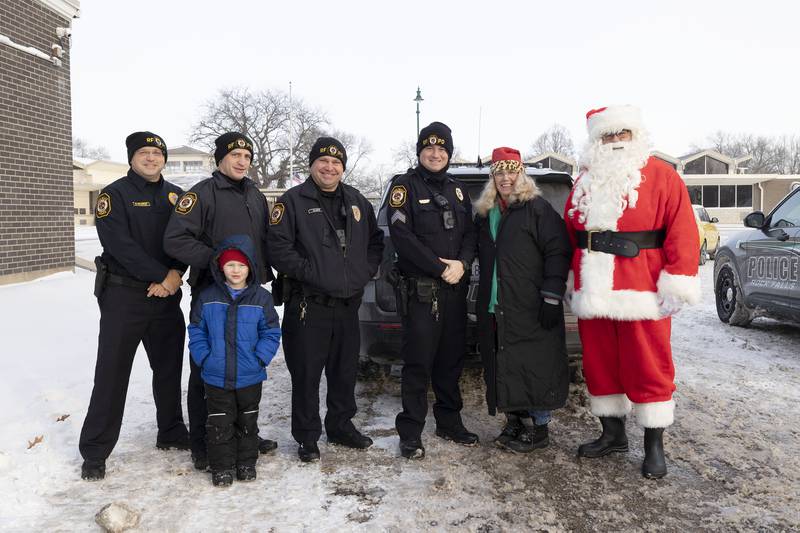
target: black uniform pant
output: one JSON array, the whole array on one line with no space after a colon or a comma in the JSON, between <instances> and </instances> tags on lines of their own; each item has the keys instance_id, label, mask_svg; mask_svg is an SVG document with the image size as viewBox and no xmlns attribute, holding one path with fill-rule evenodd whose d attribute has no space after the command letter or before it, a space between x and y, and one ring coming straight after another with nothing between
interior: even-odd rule
<instances>
[{"instance_id":1,"label":"black uniform pant","mask_svg":"<svg viewBox=\"0 0 800 533\"><path fill-rule=\"evenodd\" d=\"M461 424L460 412L463 405L459 387L459 380L463 369L466 352L466 285L460 284L457 288L443 287L438 292L439 321L431 312L432 304L418 301L415 294L410 295L407 315L402 319L403 327L402 355L404 363L402 370L401 394L403 411L396 416L396 427L401 440L420 440L428 409L428 386L431 381L436 400L432 409L438 426L448 428Z\"/></svg>"},{"instance_id":2,"label":"black uniform pant","mask_svg":"<svg viewBox=\"0 0 800 533\"><path fill-rule=\"evenodd\" d=\"M208 440L207 447L209 464L212 471L230 470L237 466L255 466L258 455L258 431L257 422L262 391L262 382L241 389L227 390L205 384L208 414L206 427Z\"/></svg>"},{"instance_id":3,"label":"black uniform pant","mask_svg":"<svg viewBox=\"0 0 800 533\"><path fill-rule=\"evenodd\" d=\"M96 461L104 460L109 456L119 437L130 375L135 354L140 342L144 345L153 374L152 387L156 411L159 441L173 441L185 438L187 431L183 420L181 406L181 378L185 332L185 322L180 306L181 293L166 298L146 297L146 290L112 285L106 287L98 301L101 313L99 331L98 350L93 389L88 410L80 436L79 450L85 460Z\"/></svg>"},{"instance_id":4,"label":"black uniform pant","mask_svg":"<svg viewBox=\"0 0 800 533\"><path fill-rule=\"evenodd\" d=\"M322 372L324 368L327 384L327 411L324 422L327 434L346 433L355 429L351 421L357 410L354 391L357 374L360 343L358 313L359 301L351 301L348 306L340 303L332 307L307 300L305 320L300 317L300 297L295 296L285 306L282 334L284 355L292 381L292 434L297 442L316 442L321 434L321 422L319 412L319 389Z\"/></svg>"}]
</instances>

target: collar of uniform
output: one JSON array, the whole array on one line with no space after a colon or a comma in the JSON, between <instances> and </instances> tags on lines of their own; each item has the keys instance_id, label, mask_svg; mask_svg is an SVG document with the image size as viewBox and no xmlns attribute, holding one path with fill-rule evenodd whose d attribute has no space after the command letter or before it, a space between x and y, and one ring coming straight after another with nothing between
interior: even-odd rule
<instances>
[{"instance_id":1,"label":"collar of uniform","mask_svg":"<svg viewBox=\"0 0 800 533\"><path fill-rule=\"evenodd\" d=\"M163 182L163 176L159 176L159 180L152 182L148 181L138 174L131 168L127 174L128 179L140 190L144 190L146 186L151 185L160 186Z\"/></svg>"},{"instance_id":2,"label":"collar of uniform","mask_svg":"<svg viewBox=\"0 0 800 533\"><path fill-rule=\"evenodd\" d=\"M219 188L233 188L235 187L224 174L218 170L213 172L212 176L214 179L215 185ZM247 187L248 185L249 178L246 176L242 178L243 187Z\"/></svg>"},{"instance_id":3,"label":"collar of uniform","mask_svg":"<svg viewBox=\"0 0 800 533\"><path fill-rule=\"evenodd\" d=\"M312 177L309 176L303 184L299 185L301 195L310 198L315 199L319 198L318 192L319 190ZM353 203L353 200L345 184L340 182L339 187L342 197L347 204Z\"/></svg>"}]
</instances>

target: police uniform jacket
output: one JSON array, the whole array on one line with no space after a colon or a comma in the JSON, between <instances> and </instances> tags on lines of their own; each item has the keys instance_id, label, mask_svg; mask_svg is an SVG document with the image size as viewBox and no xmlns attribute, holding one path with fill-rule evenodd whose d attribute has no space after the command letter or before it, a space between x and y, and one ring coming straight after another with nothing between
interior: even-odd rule
<instances>
[{"instance_id":1,"label":"police uniform jacket","mask_svg":"<svg viewBox=\"0 0 800 533\"><path fill-rule=\"evenodd\" d=\"M258 262L258 281L261 285L272 279L266 256L266 236L268 213L266 199L250 178L243 178L241 187L234 184L219 171L215 171L211 177L198 183L179 199L164 235L163 247L169 255L186 263L193 268L188 282L193 286L203 285L212 282L206 271L215 249L230 235L248 235L255 245Z\"/></svg>"},{"instance_id":2,"label":"police uniform jacket","mask_svg":"<svg viewBox=\"0 0 800 533\"><path fill-rule=\"evenodd\" d=\"M423 276L439 279L447 267L439 258L462 260L468 272L475 256L477 237L472 218L472 208L467 189L463 183L447 174L442 181L425 177L425 173L415 168L395 178L387 200L387 219L393 244L397 252L399 269L406 275ZM455 215L455 228L445 229L442 211L434 199L434 192L439 193L446 198ZM470 279L467 271L463 279Z\"/></svg>"},{"instance_id":3,"label":"police uniform jacket","mask_svg":"<svg viewBox=\"0 0 800 533\"><path fill-rule=\"evenodd\" d=\"M183 192L181 188L160 178L157 182L149 182L131 169L128 174L105 187L97 198L95 209L96 229L103 248L102 259L111 273L145 282L163 282L170 269L185 270L184 264L166 254L162 245L163 238L173 206Z\"/></svg>"},{"instance_id":4,"label":"police uniform jacket","mask_svg":"<svg viewBox=\"0 0 800 533\"><path fill-rule=\"evenodd\" d=\"M319 198L319 191L310 176L305 182L290 189L272 207L268 237L269 261L278 271L300 282L304 291L339 298L360 297L367 282L376 272L382 257L384 233L378 228L372 205L358 190L341 182L342 192L346 214L346 245L343 250L332 221L324 210Z\"/></svg>"}]
</instances>

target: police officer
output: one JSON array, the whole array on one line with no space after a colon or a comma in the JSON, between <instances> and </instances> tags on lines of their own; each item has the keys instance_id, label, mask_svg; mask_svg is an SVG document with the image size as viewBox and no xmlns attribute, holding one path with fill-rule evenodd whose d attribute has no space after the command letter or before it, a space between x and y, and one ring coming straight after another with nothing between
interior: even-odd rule
<instances>
[{"instance_id":1,"label":"police officer","mask_svg":"<svg viewBox=\"0 0 800 533\"><path fill-rule=\"evenodd\" d=\"M163 234L173 206L183 191L160 176L167 158L167 147L159 136L150 132L137 132L127 136L126 143L130 168L126 175L103 189L97 199L95 209L96 229L104 251L95 261L98 268L95 290L100 310L98 351L92 395L80 436L79 449L84 460L81 474L83 479L96 480L105 477L105 461L118 440L130 374L135 353L140 342L144 345L153 373L153 391L158 429L156 446L161 449L188 449L188 433L182 417L180 385L186 324L180 308L182 273L186 266L166 255L162 247Z\"/></svg>"},{"instance_id":2,"label":"police officer","mask_svg":"<svg viewBox=\"0 0 800 533\"><path fill-rule=\"evenodd\" d=\"M418 166L393 180L389 196L387 213L391 238L397 253L397 265L402 276L400 284L401 309L406 309L403 324L402 356L404 361L401 390L403 411L395 418L402 456L411 459L422 459L426 453L420 439L427 412L427 389L431 380L436 398L433 408L437 426L435 435L470 447L478 442L478 436L465 429L460 414L462 403L458 382L462 371L466 348L466 296L471 265L476 251L477 235L473 224L471 202L465 186L447 173L453 150L451 131L444 123L434 122L421 130L417 143Z\"/></svg>"},{"instance_id":3,"label":"police officer","mask_svg":"<svg viewBox=\"0 0 800 533\"><path fill-rule=\"evenodd\" d=\"M371 446L373 440L357 431L351 420L357 410L354 392L360 346L358 313L364 286L377 270L383 251L383 233L378 227L371 204L354 188L341 182L347 159L345 148L335 138L321 137L314 144L309 155L310 177L302 184L289 189L272 208L268 238L270 263L280 272L285 306L282 330L285 359L292 378L292 435L299 444L298 455L303 462L318 461L320 454L317 442L321 433L319 410L319 386L323 368L327 379L327 410L325 425L328 442L361 449Z\"/></svg>"},{"instance_id":4,"label":"police officer","mask_svg":"<svg viewBox=\"0 0 800 533\"><path fill-rule=\"evenodd\" d=\"M266 199L252 180L247 177L253 154L253 143L243 134L229 131L216 139L214 156L217 168L211 177L198 183L179 199L164 235L163 246L169 255L191 266L189 281L192 291L192 305L205 287L213 283L208 268L216 247L229 236L239 234L248 235L255 244L257 254L256 279L262 284L272 280L272 275L266 259L266 236L268 213ZM190 374L187 399L188 407L192 456L195 468L202 470L207 469L206 430L207 410L199 367L190 358ZM259 439L259 451L265 453L277 449L277 443L268 439Z\"/></svg>"}]
</instances>

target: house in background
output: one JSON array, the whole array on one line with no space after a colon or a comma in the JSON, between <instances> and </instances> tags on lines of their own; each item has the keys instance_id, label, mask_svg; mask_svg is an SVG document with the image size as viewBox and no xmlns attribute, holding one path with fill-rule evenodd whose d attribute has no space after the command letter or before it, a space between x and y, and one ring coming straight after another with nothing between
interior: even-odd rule
<instances>
[{"instance_id":1,"label":"house in background","mask_svg":"<svg viewBox=\"0 0 800 533\"><path fill-rule=\"evenodd\" d=\"M531 158L525 159L524 162L527 166L531 166L537 168L549 168L556 171L566 172L571 175L576 175L578 167L576 161L570 157L559 153L551 152L547 152Z\"/></svg>"},{"instance_id":2,"label":"house in background","mask_svg":"<svg viewBox=\"0 0 800 533\"><path fill-rule=\"evenodd\" d=\"M94 225L94 207L98 196L102 188L123 176L128 172L129 164L106 160L95 160L76 158L73 161L74 219L74 225Z\"/></svg>"},{"instance_id":3,"label":"house in background","mask_svg":"<svg viewBox=\"0 0 800 533\"><path fill-rule=\"evenodd\" d=\"M186 190L190 189L195 184L201 180L210 177L216 168L216 165L212 154L186 145L182 145L175 148L168 149L168 158L163 173L165 179Z\"/></svg>"}]
</instances>

